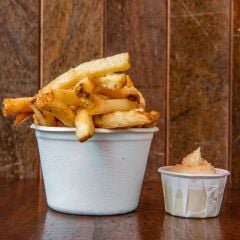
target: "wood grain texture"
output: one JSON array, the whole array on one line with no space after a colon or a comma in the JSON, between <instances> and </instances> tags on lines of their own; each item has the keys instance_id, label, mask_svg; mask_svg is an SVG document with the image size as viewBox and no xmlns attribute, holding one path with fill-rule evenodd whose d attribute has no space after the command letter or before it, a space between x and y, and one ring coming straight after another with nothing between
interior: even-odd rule
<instances>
[{"instance_id":1,"label":"wood grain texture","mask_svg":"<svg viewBox=\"0 0 240 240\"><path fill-rule=\"evenodd\" d=\"M230 24L230 1L201 1L185 0L180 2L173 0L171 1L170 54L169 111L170 112L169 131L169 155L168 162L171 164L180 162L183 157L201 145L203 154L207 159L217 167L228 168L228 113L229 59L230 40L229 42Z\"/></svg>"},{"instance_id":2,"label":"wood grain texture","mask_svg":"<svg viewBox=\"0 0 240 240\"><path fill-rule=\"evenodd\" d=\"M0 103L6 97L10 97L31 96L37 91L39 84L39 1L31 1L24 0L22 1L1 1L0 4L0 47L1 51L0 58L1 71L0 76ZM33 134L29 128L29 122L22 125L16 128L13 125L12 119L5 119L0 113L0 177L14 177L19 178L36 177L38 165L37 162L37 151L34 142L34 138Z\"/></svg>"},{"instance_id":3,"label":"wood grain texture","mask_svg":"<svg viewBox=\"0 0 240 240\"><path fill-rule=\"evenodd\" d=\"M239 38L240 19L239 15L240 5L239 0L217 0L209 1L185 0L181 1L171 0L159 1L155 0L143 1L106 0L94 1L62 0L42 1L10 0L0 2L0 32L0 63L2 67L0 77L0 102L5 97L32 96L38 89L39 85L44 85L62 73L84 61L114 54L124 51L129 51L132 59L132 67L130 73L137 86L146 97L148 109L155 109L161 111L161 118L158 125L160 129L153 141L145 180L157 179L157 168L165 163L165 143L166 134L165 129L169 128L167 147L169 155L166 160L170 164L181 161L182 157L198 146L202 146L203 155L216 166L226 168L230 165L228 157L229 149L232 168L232 181L234 186L240 186L240 151L238 146L240 139L240 99L239 95L240 87L240 58L240 47ZM32 132L28 129L30 121L17 128L12 126L12 119L4 119L0 113L0 177L37 177L37 153ZM167 37L170 33L170 70L169 81L167 84ZM171 5L170 14L170 29L167 29L167 2ZM229 54L231 45L230 38L231 27L233 28L233 56ZM232 86L229 79L229 71L230 59L233 65ZM230 22L230 3L233 3L234 25ZM165 112L169 103L169 123L165 121L166 117ZM166 88L169 84L169 102L166 101ZM228 145L229 134L232 145ZM40 5L42 5L42 14L40 17ZM229 97L233 107L228 105ZM39 63L40 57L42 65L40 70ZM229 120L232 125L228 131ZM41 37L39 31L41 19ZM228 118L230 109L231 120Z\"/></svg>"},{"instance_id":4,"label":"wood grain texture","mask_svg":"<svg viewBox=\"0 0 240 240\"><path fill-rule=\"evenodd\" d=\"M103 1L86 0L82 1L74 0L68 0L52 1L42 0L42 69L42 85L46 84L62 73L66 72L70 68L75 66L85 61L101 57L102 55L102 49L103 43L102 39L103 33Z\"/></svg>"},{"instance_id":5,"label":"wood grain texture","mask_svg":"<svg viewBox=\"0 0 240 240\"><path fill-rule=\"evenodd\" d=\"M160 130L155 136L151 149L149 162L146 174L146 180L157 179L157 170L159 166L164 164L165 158L165 89L166 67L166 20L167 10L166 1L159 1L155 0L145 1L120 1L106 0L105 18L105 56L110 55L125 51L130 53L132 63L132 67L129 72L135 84L143 93L146 99L148 109L154 109L160 111L161 115L161 119L158 125Z\"/></svg>"},{"instance_id":6,"label":"wood grain texture","mask_svg":"<svg viewBox=\"0 0 240 240\"><path fill-rule=\"evenodd\" d=\"M233 66L232 85L232 117L231 140L231 151L232 165L231 169L232 173L232 182L233 186L240 187L240 144L240 94L239 96L240 88L240 11L240 0L234 0L233 3L233 18L234 22L233 29L233 55L232 62Z\"/></svg>"},{"instance_id":7,"label":"wood grain texture","mask_svg":"<svg viewBox=\"0 0 240 240\"><path fill-rule=\"evenodd\" d=\"M122 240L129 239L133 240L154 239L168 240L183 239L194 240L199 239L220 240L229 239L234 240L240 239L240 232L235 229L240 223L240 209L239 205L240 197L240 191L228 189L225 194L220 215L218 217L210 219L188 219L167 215L164 210L163 198L160 181L145 183L143 189L139 206L136 211L128 214L113 216L80 216L60 213L53 211L47 207L43 187L36 181L18 181L0 180L0 189L3 194L0 200L0 225L1 223L0 233L1 239L5 239L9 240L16 239L66 239L101 240L105 239L110 240Z\"/></svg>"}]
</instances>

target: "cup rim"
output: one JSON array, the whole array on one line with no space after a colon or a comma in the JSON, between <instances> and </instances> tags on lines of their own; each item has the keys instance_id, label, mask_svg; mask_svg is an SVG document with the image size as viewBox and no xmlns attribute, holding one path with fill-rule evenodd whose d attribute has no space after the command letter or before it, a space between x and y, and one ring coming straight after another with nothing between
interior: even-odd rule
<instances>
[{"instance_id":1,"label":"cup rim","mask_svg":"<svg viewBox=\"0 0 240 240\"><path fill-rule=\"evenodd\" d=\"M158 170L159 173L178 177L195 178L217 178L226 176L230 175L230 172L227 170L218 168L214 168L216 169L216 173L214 174L195 174L183 173L171 172L167 170L173 166L162 166L164 167L160 167Z\"/></svg>"},{"instance_id":2,"label":"cup rim","mask_svg":"<svg viewBox=\"0 0 240 240\"><path fill-rule=\"evenodd\" d=\"M158 127L154 127L152 128L135 128L117 129L111 129L99 128L95 128L95 132L98 133L120 133L124 132L125 133L127 132L132 133L130 132L139 133L151 133L159 131L159 129ZM76 130L76 128L64 127L56 127L40 126L33 124L29 127L32 129L44 132L75 132Z\"/></svg>"}]
</instances>

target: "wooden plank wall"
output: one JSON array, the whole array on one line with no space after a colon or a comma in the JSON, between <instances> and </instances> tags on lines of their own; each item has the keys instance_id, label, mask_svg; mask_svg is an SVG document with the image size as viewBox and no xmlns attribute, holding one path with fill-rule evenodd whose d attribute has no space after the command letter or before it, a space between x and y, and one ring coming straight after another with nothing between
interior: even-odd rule
<instances>
[{"instance_id":1,"label":"wooden plank wall","mask_svg":"<svg viewBox=\"0 0 240 240\"><path fill-rule=\"evenodd\" d=\"M124 51L129 51L132 57L132 67L130 73L139 89L145 94L148 106L161 112L161 119L159 123L159 132L155 137L151 150L145 180L158 180L157 168L162 165L179 162L183 156L198 146L202 146L204 156L217 166L232 170L232 182L234 186L240 186L239 150L240 119L239 108L240 104L239 57L240 53L239 34L240 30L239 9L239 0L215 0L211 1L185 0L181 1L171 0L151 0L147 1L139 0L128 1L124 0L101 0L97 1L91 0L53 0L28 1L24 0L14 1L10 0L0 2L1 24L0 47L1 76L0 101L4 97L31 96L38 88L68 69L90 59L111 55ZM11 119L6 120L0 116L0 177L38 177L37 150L33 142L33 135L28 128L28 123L16 129L11 124Z\"/></svg>"},{"instance_id":2,"label":"wooden plank wall","mask_svg":"<svg viewBox=\"0 0 240 240\"><path fill-rule=\"evenodd\" d=\"M157 170L159 165L164 165L165 157L165 93L166 71L166 47L167 49L166 34L167 5L166 1L151 0L147 1L142 0L122 1L106 0L105 17L105 50L104 52L106 56L118 53L124 51L129 51L131 56L132 66L130 73L135 83L136 87L140 89L146 97L146 102L149 108L155 109L161 112L161 120L159 123L159 131L156 135L152 145L146 175L146 179L157 179Z\"/></svg>"},{"instance_id":3,"label":"wooden plank wall","mask_svg":"<svg viewBox=\"0 0 240 240\"><path fill-rule=\"evenodd\" d=\"M42 85L46 85L50 81L62 73L84 61L102 57L103 53L103 5L102 1L89 0L85 1L72 0L70 1L66 0L54 1L42 0L42 39L41 43L42 53Z\"/></svg>"},{"instance_id":4,"label":"wooden plank wall","mask_svg":"<svg viewBox=\"0 0 240 240\"><path fill-rule=\"evenodd\" d=\"M231 137L230 142L231 146L230 153L231 168L232 178L232 184L240 189L240 0L233 0L234 3L232 7L233 11L233 30L232 34L233 38L232 61L232 82L231 101L232 105L230 115L231 113L231 133L230 137Z\"/></svg>"},{"instance_id":5,"label":"wooden plank wall","mask_svg":"<svg viewBox=\"0 0 240 240\"><path fill-rule=\"evenodd\" d=\"M171 0L170 33L170 65L169 88L169 159L170 163L177 163L184 156L201 145L204 156L208 159L215 165L222 168L228 168L228 110L229 105L228 100L229 84L230 36L230 1L221 0L209 1L187 0L183 1Z\"/></svg>"},{"instance_id":6,"label":"wooden plank wall","mask_svg":"<svg viewBox=\"0 0 240 240\"><path fill-rule=\"evenodd\" d=\"M40 6L38 1L30 0L24 1L0 1L0 64L1 68L0 79L0 102L5 97L10 97L31 96L39 89L39 37L39 10ZM0 113L0 177L16 177L20 178L29 177L35 177L38 175L37 150L34 144L34 137L29 127L30 121L17 128L12 126L12 119L4 119Z\"/></svg>"}]
</instances>

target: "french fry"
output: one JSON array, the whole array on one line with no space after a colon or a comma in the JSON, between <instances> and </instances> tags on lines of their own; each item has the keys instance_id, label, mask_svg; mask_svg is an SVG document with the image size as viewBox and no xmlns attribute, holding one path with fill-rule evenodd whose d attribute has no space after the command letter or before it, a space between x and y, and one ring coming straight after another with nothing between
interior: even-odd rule
<instances>
[{"instance_id":1,"label":"french fry","mask_svg":"<svg viewBox=\"0 0 240 240\"><path fill-rule=\"evenodd\" d=\"M33 111L31 107L31 103L32 97L26 97L22 98L5 98L3 101L3 108L2 110L3 114L5 117L20 113L30 112L34 112Z\"/></svg>"},{"instance_id":2,"label":"french fry","mask_svg":"<svg viewBox=\"0 0 240 240\"><path fill-rule=\"evenodd\" d=\"M130 61L129 54L127 53L122 53L110 57L94 60L87 62L83 63L76 67L63 74L51 82L40 91L41 93L45 93L51 91L51 90L60 88L67 89L73 86L80 80L87 77L91 78L103 76L115 72L119 72L128 70L130 67Z\"/></svg>"},{"instance_id":3,"label":"french fry","mask_svg":"<svg viewBox=\"0 0 240 240\"><path fill-rule=\"evenodd\" d=\"M54 115L49 112L44 110L40 110L34 105L32 105L32 108L34 112L33 119L34 119L34 123L37 125L44 126L56 126L56 120L54 116Z\"/></svg>"},{"instance_id":4,"label":"french fry","mask_svg":"<svg viewBox=\"0 0 240 240\"><path fill-rule=\"evenodd\" d=\"M65 127L65 126L61 121L57 120L56 122L56 126L59 127Z\"/></svg>"},{"instance_id":5,"label":"french fry","mask_svg":"<svg viewBox=\"0 0 240 240\"><path fill-rule=\"evenodd\" d=\"M42 110L46 110L48 111L67 126L70 127L74 127L74 121L75 115L72 109L62 102L57 99L56 98L53 93L54 92L48 92L50 93L42 94L38 95L35 103L36 107L42 111Z\"/></svg>"},{"instance_id":6,"label":"french fry","mask_svg":"<svg viewBox=\"0 0 240 240\"><path fill-rule=\"evenodd\" d=\"M80 106L83 107L89 107L93 105L93 101L91 95L90 95L83 97L79 97L75 91L74 90L56 89L52 91L54 98L63 103L67 105L70 105L78 107Z\"/></svg>"},{"instance_id":7,"label":"french fry","mask_svg":"<svg viewBox=\"0 0 240 240\"><path fill-rule=\"evenodd\" d=\"M132 109L137 108L137 102L131 101L130 101L127 99L107 99L105 100L96 96L94 96L95 101L95 105L91 108L88 108L87 110L89 115L96 115L100 114L109 113L116 111L126 111Z\"/></svg>"},{"instance_id":8,"label":"french fry","mask_svg":"<svg viewBox=\"0 0 240 240\"><path fill-rule=\"evenodd\" d=\"M77 77L76 71L72 68L71 69L59 76L44 87L38 92L41 94L43 94L51 91L51 90L60 88L63 89L67 89L71 87L77 83L79 79L78 75Z\"/></svg>"},{"instance_id":9,"label":"french fry","mask_svg":"<svg viewBox=\"0 0 240 240\"><path fill-rule=\"evenodd\" d=\"M141 92L136 88L130 76L123 73L130 68L130 59L128 53L122 53L113 56L83 63L74 68L72 68L58 77L43 88L34 97L16 98L5 98L3 101L3 116L17 115L13 124L17 126L33 115L35 125L62 127L76 127L76 137L80 142L84 142L93 136L96 127L105 128L155 127L160 114L154 111L149 112L145 112L145 100Z\"/></svg>"},{"instance_id":10,"label":"french fry","mask_svg":"<svg viewBox=\"0 0 240 240\"><path fill-rule=\"evenodd\" d=\"M100 87L95 89L95 92L99 94L105 95L111 98L118 99L127 99L132 101L136 101L140 103L140 96L138 91L133 87L131 88L125 87L121 89L114 89L100 88Z\"/></svg>"},{"instance_id":11,"label":"french fry","mask_svg":"<svg viewBox=\"0 0 240 240\"><path fill-rule=\"evenodd\" d=\"M93 106L93 101L91 95L90 95L86 97L78 97L75 91L73 90L57 89L56 89L44 94L40 94L36 95L36 104L39 109L43 108L45 105L51 102L57 101L69 106L70 108L77 107L89 107Z\"/></svg>"},{"instance_id":12,"label":"french fry","mask_svg":"<svg viewBox=\"0 0 240 240\"><path fill-rule=\"evenodd\" d=\"M152 128L156 126L157 122L157 121L158 120L154 121L148 124L141 125L141 128ZM140 127L140 126L139 125L139 127Z\"/></svg>"},{"instance_id":13,"label":"french fry","mask_svg":"<svg viewBox=\"0 0 240 240\"><path fill-rule=\"evenodd\" d=\"M129 75L126 75L126 79L127 81L126 86L129 87L129 88L134 86L133 82Z\"/></svg>"},{"instance_id":14,"label":"french fry","mask_svg":"<svg viewBox=\"0 0 240 240\"><path fill-rule=\"evenodd\" d=\"M41 109L46 110L53 114L57 119L64 123L64 125L69 127L73 127L75 126L74 121L75 115L73 111L65 104L55 100L56 101L52 101L46 102L43 106L42 104Z\"/></svg>"},{"instance_id":15,"label":"french fry","mask_svg":"<svg viewBox=\"0 0 240 240\"><path fill-rule=\"evenodd\" d=\"M78 97L87 97L92 93L95 86L93 82L88 78L83 78L85 79L80 80L74 87L73 89Z\"/></svg>"},{"instance_id":16,"label":"french fry","mask_svg":"<svg viewBox=\"0 0 240 240\"><path fill-rule=\"evenodd\" d=\"M75 121L76 131L76 135L77 139L81 142L83 142L87 140L93 136L95 129L92 118L92 116L89 116L87 110L83 109L79 109L76 114Z\"/></svg>"},{"instance_id":17,"label":"french fry","mask_svg":"<svg viewBox=\"0 0 240 240\"><path fill-rule=\"evenodd\" d=\"M96 96L104 100L110 99L108 96L99 94L93 94Z\"/></svg>"},{"instance_id":18,"label":"french fry","mask_svg":"<svg viewBox=\"0 0 240 240\"><path fill-rule=\"evenodd\" d=\"M160 114L159 113L155 111L147 112L135 110L129 110L131 111L127 111L121 112L123 111L118 111L111 113L100 115L94 116L93 119L95 127L104 128L126 128L137 127L143 125L149 124L156 121L160 116Z\"/></svg>"},{"instance_id":19,"label":"french fry","mask_svg":"<svg viewBox=\"0 0 240 240\"><path fill-rule=\"evenodd\" d=\"M135 91L139 96L139 103L138 108L142 108L145 109L146 101L145 103L145 98L144 98L142 93L136 88L133 86L130 88Z\"/></svg>"},{"instance_id":20,"label":"french fry","mask_svg":"<svg viewBox=\"0 0 240 240\"><path fill-rule=\"evenodd\" d=\"M122 73L117 73L113 74L109 74L105 76L93 79L96 85L100 87L111 89L119 89L123 88L126 84L127 83L127 79L126 74Z\"/></svg>"},{"instance_id":21,"label":"french fry","mask_svg":"<svg viewBox=\"0 0 240 240\"><path fill-rule=\"evenodd\" d=\"M27 113L21 113L17 114L17 115L14 121L14 126L18 126L19 125L31 117L33 114L31 113L25 112Z\"/></svg>"},{"instance_id":22,"label":"french fry","mask_svg":"<svg viewBox=\"0 0 240 240\"><path fill-rule=\"evenodd\" d=\"M130 67L130 60L129 53L122 53L113 56L96 60L91 60L93 61L83 63L76 67L75 70L80 78L89 77L91 78L96 77L104 76L110 73L117 72L125 71L129 69Z\"/></svg>"},{"instance_id":23,"label":"french fry","mask_svg":"<svg viewBox=\"0 0 240 240\"><path fill-rule=\"evenodd\" d=\"M99 94L101 94L107 96L111 98L118 98L116 99L124 98L129 99L127 100L138 101L139 103L138 108L145 108L145 100L141 92L136 88L132 86L133 87L128 87L126 86L121 89L115 90L117 89L112 90L114 89L101 88L99 87L95 89L95 92Z\"/></svg>"}]
</instances>

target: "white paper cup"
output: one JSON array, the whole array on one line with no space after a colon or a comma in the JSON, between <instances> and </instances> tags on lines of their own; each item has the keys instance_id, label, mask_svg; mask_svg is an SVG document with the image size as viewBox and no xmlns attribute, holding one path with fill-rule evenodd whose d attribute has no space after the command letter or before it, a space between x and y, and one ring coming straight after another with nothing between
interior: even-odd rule
<instances>
[{"instance_id":1,"label":"white paper cup","mask_svg":"<svg viewBox=\"0 0 240 240\"><path fill-rule=\"evenodd\" d=\"M187 174L172 172L167 170L172 166L167 166L165 167L160 167L158 171L161 173L161 177L163 190L165 207L165 211L171 215L189 218L202 218L215 217L219 214L223 197L225 187L226 183L227 177L230 173L226 170L216 168L216 174Z\"/></svg>"},{"instance_id":2,"label":"white paper cup","mask_svg":"<svg viewBox=\"0 0 240 240\"><path fill-rule=\"evenodd\" d=\"M109 215L126 213L132 211L137 208L151 142L154 132L158 131L158 128L136 128L120 130L96 129L95 135L88 141L84 143L77 141L75 135L75 128L55 127L45 127L32 125L31 128L35 129L35 132L38 144L45 188L48 206L53 209L62 212L74 214L95 215Z\"/></svg>"}]
</instances>

